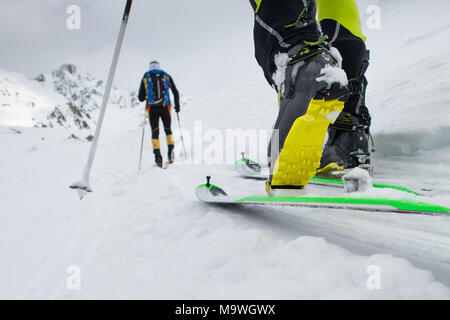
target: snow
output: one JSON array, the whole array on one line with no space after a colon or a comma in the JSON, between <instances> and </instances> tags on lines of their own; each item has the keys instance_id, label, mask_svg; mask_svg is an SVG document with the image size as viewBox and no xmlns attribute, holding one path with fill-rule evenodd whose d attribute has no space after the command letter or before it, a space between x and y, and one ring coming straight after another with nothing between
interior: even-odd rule
<instances>
[{"instance_id":1,"label":"snow","mask_svg":"<svg viewBox=\"0 0 450 320\"><path fill-rule=\"evenodd\" d=\"M450 53L450 43L446 41L444 33L449 27L444 18L448 15L450 8L450 2L443 0L435 0L431 9L423 2L414 3L414 10L408 10L407 21L427 21L413 28L407 23L402 23L402 5L397 1L382 1L383 15L382 30L372 31L368 36L368 45L371 50L372 64L368 71L369 85L371 94L367 96L369 106L378 106L372 111L375 118L373 130L382 136L383 143L392 139L391 146L402 144L402 149L396 151L406 155L424 148L436 148L436 144L446 145L450 142L447 134L450 124L448 115L450 102L448 93L450 88L450 79L448 57ZM401 116L394 118L392 114Z\"/></svg>"},{"instance_id":2,"label":"snow","mask_svg":"<svg viewBox=\"0 0 450 320\"><path fill-rule=\"evenodd\" d=\"M53 91L40 87L38 83L29 80L21 75L0 69L0 126L13 126L30 127L35 124L35 119L45 119L54 107L60 107L65 104L63 98L58 95Z\"/></svg>"},{"instance_id":3,"label":"snow","mask_svg":"<svg viewBox=\"0 0 450 320\"><path fill-rule=\"evenodd\" d=\"M358 191L363 192L367 191L372 188L373 183L372 179L367 171L360 168L354 168L344 175L342 179L344 183L344 188L345 192L350 193Z\"/></svg>"},{"instance_id":4,"label":"snow","mask_svg":"<svg viewBox=\"0 0 450 320\"><path fill-rule=\"evenodd\" d=\"M337 67L341 68L342 66L343 59L340 53L337 48L333 47L330 48L330 53L335 60L336 62Z\"/></svg>"},{"instance_id":5,"label":"snow","mask_svg":"<svg viewBox=\"0 0 450 320\"><path fill-rule=\"evenodd\" d=\"M87 129L96 128L93 119L97 117L97 113L100 107L104 89L104 82L84 72L73 65L65 64L50 74L40 74L35 80L27 79L22 75L0 69L0 125L6 126L37 127L57 127ZM113 88L109 102L116 108L134 107L138 104L135 92L127 92Z\"/></svg>"},{"instance_id":6,"label":"snow","mask_svg":"<svg viewBox=\"0 0 450 320\"><path fill-rule=\"evenodd\" d=\"M19 75L1 70L1 87L10 90L11 96L1 96L0 105L0 211L2 219L0 226L0 298L91 299L97 298L216 299L450 299L450 217L406 215L318 209L213 206L201 203L194 196L195 187L205 182L205 175L213 175L213 183L223 187L227 192L265 194L262 182L236 178L230 159L239 159L241 151L253 152L252 159L264 163L268 135L277 113L277 96L262 78L236 81L227 88L205 97L184 99L181 116L189 159L183 164L181 143L177 139L177 162L165 171L154 167L148 129L145 142L143 171L137 172L144 107L123 108L113 103L108 107L90 182L94 192L81 201L69 185L80 178L89 148L89 141L68 138L73 134L83 138L91 132L74 128L34 128L30 118L40 111L27 105L27 100L40 101L43 111L68 101L54 91ZM450 67L446 62L450 47L445 41L435 42L443 34L431 32L445 25L444 17L450 13L450 3L437 0L437 7L421 4L407 15L433 18L428 25L421 24L419 28L398 24L398 15L402 10L402 1L383 2L383 29L368 37L372 50L372 64L369 74L368 104L372 111L377 152L374 159L376 182L404 185L426 195L420 200L450 207L450 142L445 131L450 126L448 78ZM240 129L256 131L258 148L252 151L247 138L242 147L225 143L227 130ZM71 290L67 285L72 265L80 268L80 290ZM362 194L396 197L405 196L399 191L370 189ZM14 100L16 89L24 97L33 97L14 102L14 109L1 106ZM207 166L202 162L214 156L221 149L223 154ZM423 50L437 42L440 50ZM164 155L165 141L163 132L161 138ZM223 141L220 148L214 145L219 140ZM201 121L202 131L195 131Z\"/></svg>"},{"instance_id":7,"label":"snow","mask_svg":"<svg viewBox=\"0 0 450 320\"><path fill-rule=\"evenodd\" d=\"M275 84L278 88L281 88L285 81L285 76L287 68L287 66L290 60L289 55L286 53L278 53L275 57L275 61L276 69L275 73L273 75L273 80Z\"/></svg>"},{"instance_id":8,"label":"snow","mask_svg":"<svg viewBox=\"0 0 450 320\"><path fill-rule=\"evenodd\" d=\"M326 65L321 71L320 77L319 77L315 80L318 82L324 82L328 84L327 89L330 89L334 82L335 83L339 83L341 87L344 87L348 85L348 81L347 76L344 70L335 66L330 65Z\"/></svg>"}]
</instances>

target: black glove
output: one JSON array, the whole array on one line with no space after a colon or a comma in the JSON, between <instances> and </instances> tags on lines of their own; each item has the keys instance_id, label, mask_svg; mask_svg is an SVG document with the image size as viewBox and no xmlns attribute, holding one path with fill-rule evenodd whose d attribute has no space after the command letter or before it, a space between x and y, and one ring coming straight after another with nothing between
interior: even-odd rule
<instances>
[{"instance_id":1,"label":"black glove","mask_svg":"<svg viewBox=\"0 0 450 320\"><path fill-rule=\"evenodd\" d=\"M180 111L180 106L178 105L175 106L175 110L178 114Z\"/></svg>"}]
</instances>

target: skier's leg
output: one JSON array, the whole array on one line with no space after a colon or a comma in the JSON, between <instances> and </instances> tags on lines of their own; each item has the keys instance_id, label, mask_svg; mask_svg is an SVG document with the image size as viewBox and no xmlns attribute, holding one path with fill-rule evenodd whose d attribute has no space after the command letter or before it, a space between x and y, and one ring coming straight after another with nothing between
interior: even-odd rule
<instances>
[{"instance_id":1,"label":"skier's leg","mask_svg":"<svg viewBox=\"0 0 450 320\"><path fill-rule=\"evenodd\" d=\"M349 80L352 86L355 86L358 81L363 77L368 66L368 54L365 44L366 37L362 34L359 11L355 0L316 0L318 8L318 16L324 34L328 36L330 45L338 49L343 59L342 67L347 74ZM346 104L344 111L353 112L356 107L355 102L351 99Z\"/></svg>"},{"instance_id":2,"label":"skier's leg","mask_svg":"<svg viewBox=\"0 0 450 320\"><path fill-rule=\"evenodd\" d=\"M260 1L250 0L255 12L254 38L256 58L263 70L267 81L277 89L280 101L280 109L269 148L270 188L275 189L301 188L307 185L319 167L324 141L329 125L342 110L344 106L343 97L347 95L346 80L342 70L336 67L337 62L330 52L316 20L316 4L314 0L293 1L289 0L264 0ZM327 81L327 77L320 78L328 69L340 74L344 80L340 83Z\"/></svg>"},{"instance_id":3,"label":"skier's leg","mask_svg":"<svg viewBox=\"0 0 450 320\"><path fill-rule=\"evenodd\" d=\"M274 84L273 75L276 70L276 65L274 59L275 55L281 52L288 52L290 48L304 41L314 42L319 40L321 36L320 28L315 18L316 12L316 6L314 0L295 1L289 0L249 0L255 12L254 36L255 54L256 59L261 67L268 82L272 85Z\"/></svg>"},{"instance_id":4,"label":"skier's leg","mask_svg":"<svg viewBox=\"0 0 450 320\"><path fill-rule=\"evenodd\" d=\"M166 136L166 139L168 147L168 161L169 163L173 163L174 157L173 158L174 144L173 137L171 127L171 108L169 105L169 108L165 108L163 113L162 114L162 121L163 123Z\"/></svg>"},{"instance_id":5,"label":"skier's leg","mask_svg":"<svg viewBox=\"0 0 450 320\"><path fill-rule=\"evenodd\" d=\"M334 124L329 127L329 138L320 164L323 170L341 169L355 167L360 165L368 166L370 161L369 142L369 129L371 122L369 111L365 105L365 94L367 83L365 76L369 63L369 53L366 49L365 43L366 39L362 33L359 11L355 0L316 0L318 7L318 15L323 32L328 35L331 45L338 49L343 59L342 66L348 77L351 90L351 94L342 113Z\"/></svg>"},{"instance_id":6,"label":"skier's leg","mask_svg":"<svg viewBox=\"0 0 450 320\"><path fill-rule=\"evenodd\" d=\"M356 0L316 0L317 5L318 9L318 18L321 23L325 20L332 20L337 22L356 37L360 39L365 42L366 38L362 32L359 11ZM325 30L322 31L326 34Z\"/></svg>"},{"instance_id":7,"label":"skier's leg","mask_svg":"<svg viewBox=\"0 0 450 320\"><path fill-rule=\"evenodd\" d=\"M158 166L162 166L162 157L160 151L159 130L159 123L160 113L158 108L156 107L151 107L148 112L149 116L149 120L152 132L152 140L153 150L155 157L155 162Z\"/></svg>"}]
</instances>

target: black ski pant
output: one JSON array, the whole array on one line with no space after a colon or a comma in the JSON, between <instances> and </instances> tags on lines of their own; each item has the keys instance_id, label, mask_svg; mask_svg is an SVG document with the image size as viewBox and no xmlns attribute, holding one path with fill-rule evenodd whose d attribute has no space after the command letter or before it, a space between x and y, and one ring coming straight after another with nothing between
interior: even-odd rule
<instances>
[{"instance_id":1,"label":"black ski pant","mask_svg":"<svg viewBox=\"0 0 450 320\"><path fill-rule=\"evenodd\" d=\"M353 91L360 91L350 97L345 107L344 112L353 112L364 93L360 94L367 84L364 74L367 69L369 59L365 44L362 38L352 33L339 21L331 19L324 19L320 21L320 27L316 19L317 7L315 0L294 1L290 0L249 0L255 12L254 36L255 54L256 60L261 67L269 84L274 85L273 75L276 70L274 58L276 54L288 52L290 48L304 41L315 42L323 35L328 36L328 40L332 46L338 49L343 59L343 68L347 75ZM356 6L355 0L320 0L321 6L338 6L345 1L345 5ZM359 15L353 18L359 20Z\"/></svg>"},{"instance_id":2,"label":"black ski pant","mask_svg":"<svg viewBox=\"0 0 450 320\"><path fill-rule=\"evenodd\" d=\"M255 12L254 36L255 56L257 61L262 68L267 81L273 86L274 82L272 78L276 68L274 61L275 55L281 52L287 53L290 48L304 41L316 42L320 37L321 33L315 17L317 12L315 0L300 0L296 1L292 0L249 0ZM302 12L304 13L304 22L301 22L303 26L300 29L295 23ZM306 2L307 7L303 6Z\"/></svg>"},{"instance_id":3,"label":"black ski pant","mask_svg":"<svg viewBox=\"0 0 450 320\"><path fill-rule=\"evenodd\" d=\"M159 153L160 146L159 135L160 131L159 129L160 119L162 120L163 126L167 139L168 145L173 145L171 126L171 111L170 107L156 106L151 106L148 109L147 107L149 120L152 132L152 142L154 151Z\"/></svg>"}]
</instances>

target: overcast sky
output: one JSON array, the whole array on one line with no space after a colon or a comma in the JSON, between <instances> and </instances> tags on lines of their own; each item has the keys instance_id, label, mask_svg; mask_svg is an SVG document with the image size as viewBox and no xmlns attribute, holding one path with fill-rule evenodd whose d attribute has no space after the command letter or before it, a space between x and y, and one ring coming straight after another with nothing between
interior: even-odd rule
<instances>
[{"instance_id":1,"label":"overcast sky","mask_svg":"<svg viewBox=\"0 0 450 320\"><path fill-rule=\"evenodd\" d=\"M134 0L133 6L116 76L115 84L123 88L137 90L141 76L146 70L151 59L159 60L163 68L173 76L181 92L186 95L199 96L227 85L235 78L258 74L262 75L253 57L254 52L252 35L253 21L253 13L247 0L192 0L188 1L178 0ZM106 79L126 0L0 0L0 68L23 73L31 78L42 72L50 72L63 63L73 63L100 78ZM81 30L69 30L65 24L70 15L65 12L70 5L78 5L81 9Z\"/></svg>"},{"instance_id":2,"label":"overcast sky","mask_svg":"<svg viewBox=\"0 0 450 320\"><path fill-rule=\"evenodd\" d=\"M134 0L128 27L114 83L124 89L137 90L142 75L148 67L149 62L153 59L159 60L163 68L173 76L181 93L198 97L227 86L233 87L233 80L259 77L264 82L264 77L255 60L252 34L253 30L253 13L248 0ZM0 68L22 73L30 77L55 70L61 64L72 63L102 79L106 80L126 0L0 0ZM81 9L81 30L70 30L65 26L70 15L66 12L69 5L78 5ZM380 0L358 0L363 16L367 5L380 2Z\"/></svg>"}]
</instances>

